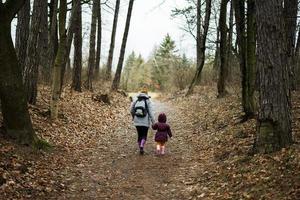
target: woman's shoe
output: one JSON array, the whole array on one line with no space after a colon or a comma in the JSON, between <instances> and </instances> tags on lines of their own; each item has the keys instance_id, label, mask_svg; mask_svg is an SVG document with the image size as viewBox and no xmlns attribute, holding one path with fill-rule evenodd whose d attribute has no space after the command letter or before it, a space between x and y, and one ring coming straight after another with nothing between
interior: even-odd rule
<instances>
[{"instance_id":1,"label":"woman's shoe","mask_svg":"<svg viewBox=\"0 0 300 200\"><path fill-rule=\"evenodd\" d=\"M144 150L143 147L140 147L140 155L143 155L144 154Z\"/></svg>"}]
</instances>

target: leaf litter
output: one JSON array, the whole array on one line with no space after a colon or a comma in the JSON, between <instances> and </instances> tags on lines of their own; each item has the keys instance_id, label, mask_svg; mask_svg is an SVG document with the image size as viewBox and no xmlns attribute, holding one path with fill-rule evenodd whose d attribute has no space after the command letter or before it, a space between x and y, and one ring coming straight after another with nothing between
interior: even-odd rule
<instances>
[{"instance_id":1,"label":"leaf litter","mask_svg":"<svg viewBox=\"0 0 300 200\"><path fill-rule=\"evenodd\" d=\"M61 112L57 121L50 121L48 109L49 90L45 88L40 89L41 94L37 104L29 108L37 135L53 145L53 150L46 152L33 150L27 147L16 145L1 134L0 141L0 199L157 199L300 199L300 156L299 152L300 130L299 120L300 116L300 93L294 93L293 98L293 132L295 144L278 152L266 155L252 155L251 151L255 135L255 118L241 124L237 123L242 115L240 101L238 95L230 95L222 99L217 99L215 88L202 86L198 87L194 95L185 98L182 94L162 99L153 99L156 113L166 111L174 136L167 144L167 154L162 157L155 156L153 139L154 133L150 130L145 156L138 156L136 142L136 132L132 124L129 110L130 100L119 93L110 94L110 105L95 100L94 94L88 92L78 93L65 92L60 103Z\"/></svg>"}]
</instances>

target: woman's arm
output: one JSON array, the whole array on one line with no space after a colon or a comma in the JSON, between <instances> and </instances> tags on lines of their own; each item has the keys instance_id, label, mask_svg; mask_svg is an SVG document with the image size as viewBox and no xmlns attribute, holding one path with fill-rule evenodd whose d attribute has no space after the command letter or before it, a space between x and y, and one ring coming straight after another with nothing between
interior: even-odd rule
<instances>
[{"instance_id":1,"label":"woman's arm","mask_svg":"<svg viewBox=\"0 0 300 200\"><path fill-rule=\"evenodd\" d=\"M133 118L134 118L134 109L136 101L133 101L131 104L130 108L130 112Z\"/></svg>"},{"instance_id":2,"label":"woman's arm","mask_svg":"<svg viewBox=\"0 0 300 200\"><path fill-rule=\"evenodd\" d=\"M153 125L155 123L155 119L153 110L152 101L151 103L150 99L147 100L148 110L149 116L152 123Z\"/></svg>"}]
</instances>

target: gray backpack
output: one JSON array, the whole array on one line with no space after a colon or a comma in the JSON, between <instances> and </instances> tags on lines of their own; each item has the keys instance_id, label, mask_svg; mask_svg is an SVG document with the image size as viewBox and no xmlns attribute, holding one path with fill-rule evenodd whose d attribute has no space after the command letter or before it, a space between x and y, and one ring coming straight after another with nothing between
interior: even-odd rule
<instances>
[{"instance_id":1,"label":"gray backpack","mask_svg":"<svg viewBox=\"0 0 300 200\"><path fill-rule=\"evenodd\" d=\"M142 118L147 116L148 112L148 108L147 101L146 103L147 98L138 98L134 104L134 116L140 117Z\"/></svg>"}]
</instances>

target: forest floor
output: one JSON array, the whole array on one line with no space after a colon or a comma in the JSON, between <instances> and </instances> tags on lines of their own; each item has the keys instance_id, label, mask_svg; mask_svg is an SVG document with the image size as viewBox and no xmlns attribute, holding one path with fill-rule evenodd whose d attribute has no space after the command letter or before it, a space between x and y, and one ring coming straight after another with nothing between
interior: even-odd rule
<instances>
[{"instance_id":1,"label":"forest floor","mask_svg":"<svg viewBox=\"0 0 300 200\"><path fill-rule=\"evenodd\" d=\"M170 96L162 98L152 98L156 115L160 112L166 112L174 136L167 144L167 153L163 156L155 156L155 145L153 140L154 132L150 130L144 156L139 155L136 143L136 131L132 124L129 108L130 104L129 98L118 93L111 95L111 105L93 100L93 93L65 93L62 98L60 120L53 122L49 119L48 107L49 91L42 87L38 105L29 107L36 132L42 138L50 142L54 146L51 150L44 152L16 145L0 133L0 199L124 199L128 200L193 199L300 199L300 93L294 93L293 98L293 128L295 144L278 152L266 155L252 155L251 150L254 141L255 125L255 120L250 120L242 124L238 123L242 114L240 104L240 97L233 93L222 99L216 99L216 91L211 87L200 86L193 95L187 98L180 94Z\"/></svg>"}]
</instances>

